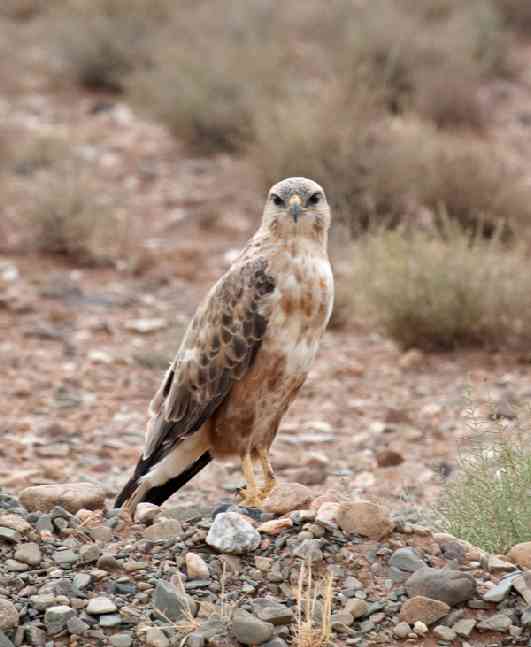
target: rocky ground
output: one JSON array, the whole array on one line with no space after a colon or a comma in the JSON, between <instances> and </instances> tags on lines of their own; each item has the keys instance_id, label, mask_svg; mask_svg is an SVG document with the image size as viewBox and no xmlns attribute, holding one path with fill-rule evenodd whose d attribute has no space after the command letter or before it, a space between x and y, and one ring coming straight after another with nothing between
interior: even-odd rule
<instances>
[{"instance_id":1,"label":"rocky ground","mask_svg":"<svg viewBox=\"0 0 531 647\"><path fill-rule=\"evenodd\" d=\"M188 647L252 645L318 647L318 632L327 619L326 575L332 574L332 645L473 645L531 644L531 547L525 543L506 556L489 556L462 541L428 529L422 508L435 505L444 478L454 471L457 452L469 432L462 414L464 393L470 388L478 402L493 401L500 415L508 415L513 404L530 400L529 354L462 352L442 356L402 351L355 319L326 335L310 378L282 425L271 458L282 483L294 484L276 494L263 512L234 507L241 480L238 464L213 464L161 509L143 508L134 524L112 508L112 500L133 466L142 443L147 405L198 301L257 225L259 208L246 168L228 156L194 160L158 125L145 121L117 97L81 92L50 77L38 39L21 29L1 40L0 133L17 142L19 162L1 173L0 273L0 647L14 645L184 645ZM109 265L91 267L31 253L31 243L16 222L57 170L34 165L37 152L23 148L44 134L64 146L90 177L93 195L117 206L132 237ZM529 167L531 83L526 76L483 89L495 127L491 136L505 141L517 165ZM310 614L317 634L305 635L306 616L298 623L300 569L309 565L318 596ZM349 276L348 254L335 238L333 249L336 277ZM521 60L528 63L531 53L522 45ZM383 507L359 502L371 497Z\"/></svg>"},{"instance_id":2,"label":"rocky ground","mask_svg":"<svg viewBox=\"0 0 531 647\"><path fill-rule=\"evenodd\" d=\"M428 646L531 645L531 548L531 542L514 547L507 556L490 555L445 533L436 533L372 503L332 492L316 498L308 487L294 483L277 487L261 510L240 508L229 501L213 506L169 503L160 508L147 503L139 505L134 523L120 510L104 508L105 489L84 484L29 486L17 497L0 493L0 646L29 645L40 647L71 645L230 647L245 645L319 647L322 628L331 627L330 645L345 646L416 644ZM331 592L327 594L327 577L332 575Z\"/></svg>"}]
</instances>

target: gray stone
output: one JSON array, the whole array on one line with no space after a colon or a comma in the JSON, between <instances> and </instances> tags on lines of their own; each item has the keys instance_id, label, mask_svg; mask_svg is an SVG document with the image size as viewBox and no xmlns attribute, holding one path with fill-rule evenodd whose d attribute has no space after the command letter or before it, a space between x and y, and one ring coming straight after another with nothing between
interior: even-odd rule
<instances>
[{"instance_id":1,"label":"gray stone","mask_svg":"<svg viewBox=\"0 0 531 647\"><path fill-rule=\"evenodd\" d=\"M161 620L174 622L183 620L190 615L195 616L198 609L197 603L190 597L181 593L171 584L162 580L158 580L153 594L152 603L155 611Z\"/></svg>"},{"instance_id":2,"label":"gray stone","mask_svg":"<svg viewBox=\"0 0 531 647\"><path fill-rule=\"evenodd\" d=\"M320 548L320 540L316 539L306 539L297 546L293 552L294 556L298 557L312 564L316 564L322 562L324 558L323 554Z\"/></svg>"},{"instance_id":3,"label":"gray stone","mask_svg":"<svg viewBox=\"0 0 531 647\"><path fill-rule=\"evenodd\" d=\"M109 641L112 647L131 647L133 639L131 632L121 632L109 637Z\"/></svg>"},{"instance_id":4,"label":"gray stone","mask_svg":"<svg viewBox=\"0 0 531 647\"><path fill-rule=\"evenodd\" d=\"M0 630L0 647L15 647L13 643L4 632Z\"/></svg>"},{"instance_id":5,"label":"gray stone","mask_svg":"<svg viewBox=\"0 0 531 647\"><path fill-rule=\"evenodd\" d=\"M253 612L259 619L273 624L274 625L283 625L291 623L294 618L293 611L289 608L274 600L263 598L258 598L251 602Z\"/></svg>"},{"instance_id":6,"label":"gray stone","mask_svg":"<svg viewBox=\"0 0 531 647\"><path fill-rule=\"evenodd\" d=\"M33 511L49 512L56 506L61 506L71 513L75 514L79 509L83 508L92 510L97 509L103 509L105 500L105 490L99 486L87 483L73 483L71 484L58 484L31 486L27 488L20 493L20 499L23 504L28 510Z\"/></svg>"},{"instance_id":7,"label":"gray stone","mask_svg":"<svg viewBox=\"0 0 531 647\"><path fill-rule=\"evenodd\" d=\"M46 610L44 620L48 633L53 635L61 632L65 627L69 619L70 619L76 616L75 610L68 606L64 605L50 607Z\"/></svg>"},{"instance_id":8,"label":"gray stone","mask_svg":"<svg viewBox=\"0 0 531 647\"><path fill-rule=\"evenodd\" d=\"M436 637L443 640L450 641L454 640L456 637L456 633L453 629L448 627L444 625L439 625L433 629L433 632Z\"/></svg>"},{"instance_id":9,"label":"gray stone","mask_svg":"<svg viewBox=\"0 0 531 647\"><path fill-rule=\"evenodd\" d=\"M79 573L74 576L72 584L74 590L81 591L88 587L91 583L92 579L90 575L86 573Z\"/></svg>"},{"instance_id":10,"label":"gray stone","mask_svg":"<svg viewBox=\"0 0 531 647\"><path fill-rule=\"evenodd\" d=\"M447 569L438 569L427 567L423 567L410 576L405 584L407 592L410 597L421 596L442 601L452 606L470 599L476 594L476 582L472 575L455 570Z\"/></svg>"},{"instance_id":11,"label":"gray stone","mask_svg":"<svg viewBox=\"0 0 531 647\"><path fill-rule=\"evenodd\" d=\"M45 631L34 625L26 626L26 638L33 647L45 647L46 641L46 635Z\"/></svg>"},{"instance_id":12,"label":"gray stone","mask_svg":"<svg viewBox=\"0 0 531 647\"><path fill-rule=\"evenodd\" d=\"M79 555L74 551L70 549L55 551L52 556L53 560L58 564L63 565L69 565L74 563L79 560Z\"/></svg>"},{"instance_id":13,"label":"gray stone","mask_svg":"<svg viewBox=\"0 0 531 647\"><path fill-rule=\"evenodd\" d=\"M406 622L399 622L393 629L393 633L397 638L402 639L406 639L411 632L410 625Z\"/></svg>"},{"instance_id":14,"label":"gray stone","mask_svg":"<svg viewBox=\"0 0 531 647\"><path fill-rule=\"evenodd\" d=\"M522 612L521 622L522 626L527 627L531 627L531 607L526 607Z\"/></svg>"},{"instance_id":15,"label":"gray stone","mask_svg":"<svg viewBox=\"0 0 531 647\"><path fill-rule=\"evenodd\" d=\"M117 608L114 602L110 599L106 597L97 597L90 599L86 609L87 614L92 615L99 615L108 614L116 612Z\"/></svg>"},{"instance_id":16,"label":"gray stone","mask_svg":"<svg viewBox=\"0 0 531 647\"><path fill-rule=\"evenodd\" d=\"M40 514L35 526L38 531L44 531L52 533L54 529L52 522L51 516L47 514Z\"/></svg>"},{"instance_id":17,"label":"gray stone","mask_svg":"<svg viewBox=\"0 0 531 647\"><path fill-rule=\"evenodd\" d=\"M97 561L101 553L100 548L95 544L90 544L82 546L79 550L79 556L80 560L84 563L92 563Z\"/></svg>"},{"instance_id":18,"label":"gray stone","mask_svg":"<svg viewBox=\"0 0 531 647\"><path fill-rule=\"evenodd\" d=\"M104 570L110 571L114 571L119 570L122 568L120 561L116 559L113 555L108 554L104 554L97 560L97 568Z\"/></svg>"},{"instance_id":19,"label":"gray stone","mask_svg":"<svg viewBox=\"0 0 531 647\"><path fill-rule=\"evenodd\" d=\"M8 543L16 543L19 537L17 531L13 529L5 527L0 527L0 539Z\"/></svg>"},{"instance_id":20,"label":"gray stone","mask_svg":"<svg viewBox=\"0 0 531 647\"><path fill-rule=\"evenodd\" d=\"M50 607L54 606L55 602L55 596L50 593L40 594L34 595L30 597L30 602L33 608L40 611L43 611Z\"/></svg>"},{"instance_id":21,"label":"gray stone","mask_svg":"<svg viewBox=\"0 0 531 647\"><path fill-rule=\"evenodd\" d=\"M512 624L511 619L505 614L500 613L493 616L484 619L477 624L477 629L482 630L488 631L507 632Z\"/></svg>"},{"instance_id":22,"label":"gray stone","mask_svg":"<svg viewBox=\"0 0 531 647\"><path fill-rule=\"evenodd\" d=\"M337 613L331 615L331 625L333 630L342 633L347 633L349 630L349 626L353 624L354 618L351 614L345 611L341 611Z\"/></svg>"},{"instance_id":23,"label":"gray stone","mask_svg":"<svg viewBox=\"0 0 531 647\"><path fill-rule=\"evenodd\" d=\"M288 647L287 643L284 640L279 637L276 637L271 640L266 642L267 643L263 643L262 647Z\"/></svg>"},{"instance_id":24,"label":"gray stone","mask_svg":"<svg viewBox=\"0 0 531 647\"><path fill-rule=\"evenodd\" d=\"M354 619L360 618L366 616L369 611L369 607L368 603L364 600L353 598L355 599L348 600L345 606L345 610L352 615Z\"/></svg>"},{"instance_id":25,"label":"gray stone","mask_svg":"<svg viewBox=\"0 0 531 647\"><path fill-rule=\"evenodd\" d=\"M15 559L21 562L34 566L36 566L40 564L42 557L40 549L38 544L33 542L29 542L27 543L23 543L18 545L15 553Z\"/></svg>"},{"instance_id":26,"label":"gray stone","mask_svg":"<svg viewBox=\"0 0 531 647\"><path fill-rule=\"evenodd\" d=\"M151 647L169 647L170 643L168 639L162 630L156 627L151 627L146 631L145 636L145 644Z\"/></svg>"},{"instance_id":27,"label":"gray stone","mask_svg":"<svg viewBox=\"0 0 531 647\"><path fill-rule=\"evenodd\" d=\"M452 628L459 636L467 638L472 632L476 625L476 620L472 618L464 618L453 624Z\"/></svg>"},{"instance_id":28,"label":"gray stone","mask_svg":"<svg viewBox=\"0 0 531 647\"><path fill-rule=\"evenodd\" d=\"M209 530L206 541L208 545L223 553L236 554L242 554L256 549L260 543L261 539L260 535L248 520L243 516L234 512L226 512L217 515Z\"/></svg>"},{"instance_id":29,"label":"gray stone","mask_svg":"<svg viewBox=\"0 0 531 647\"><path fill-rule=\"evenodd\" d=\"M99 622L100 626L105 627L113 627L118 625L124 622L119 614L108 614L100 616Z\"/></svg>"},{"instance_id":30,"label":"gray stone","mask_svg":"<svg viewBox=\"0 0 531 647\"><path fill-rule=\"evenodd\" d=\"M89 630L90 626L85 622L76 616L68 619L66 625L68 630L70 634L79 635L83 635Z\"/></svg>"},{"instance_id":31,"label":"gray stone","mask_svg":"<svg viewBox=\"0 0 531 647\"><path fill-rule=\"evenodd\" d=\"M490 589L483 595L483 599L490 602L499 602L506 598L509 594L511 590L513 585L512 578L503 578L500 582Z\"/></svg>"},{"instance_id":32,"label":"gray stone","mask_svg":"<svg viewBox=\"0 0 531 647\"><path fill-rule=\"evenodd\" d=\"M19 615L17 610L14 604L8 600L0 598L0 630L11 629L18 626L19 622Z\"/></svg>"},{"instance_id":33,"label":"gray stone","mask_svg":"<svg viewBox=\"0 0 531 647\"><path fill-rule=\"evenodd\" d=\"M512 584L514 589L520 594L525 601L527 605L531 605L531 571L527 570L523 572L515 574L512 580Z\"/></svg>"},{"instance_id":34,"label":"gray stone","mask_svg":"<svg viewBox=\"0 0 531 647\"><path fill-rule=\"evenodd\" d=\"M18 561L12 559L8 559L5 563L7 570L17 572L23 572L29 570L30 568L28 565Z\"/></svg>"},{"instance_id":35,"label":"gray stone","mask_svg":"<svg viewBox=\"0 0 531 647\"><path fill-rule=\"evenodd\" d=\"M113 535L112 529L107 526L102 525L100 526L96 526L89 529L90 534L94 540L99 542L106 543L111 542Z\"/></svg>"},{"instance_id":36,"label":"gray stone","mask_svg":"<svg viewBox=\"0 0 531 647\"><path fill-rule=\"evenodd\" d=\"M149 540L156 541L179 538L183 532L181 524L177 520L171 519L161 519L144 530L144 537Z\"/></svg>"},{"instance_id":37,"label":"gray stone","mask_svg":"<svg viewBox=\"0 0 531 647\"><path fill-rule=\"evenodd\" d=\"M244 645L260 645L272 638L274 630L274 626L270 623L265 622L256 617L243 609L238 609L233 613L232 624L232 632L235 638Z\"/></svg>"},{"instance_id":38,"label":"gray stone","mask_svg":"<svg viewBox=\"0 0 531 647\"><path fill-rule=\"evenodd\" d=\"M408 547L396 549L392 555L389 562L391 566L402 571L413 573L426 566L423 560L414 548Z\"/></svg>"},{"instance_id":39,"label":"gray stone","mask_svg":"<svg viewBox=\"0 0 531 647\"><path fill-rule=\"evenodd\" d=\"M204 645L217 637L224 636L227 632L227 623L223 620L214 618L206 621L201 624L200 627L191 634L189 640L192 636L199 645L202 640ZM187 647L191 647L188 644Z\"/></svg>"}]
</instances>

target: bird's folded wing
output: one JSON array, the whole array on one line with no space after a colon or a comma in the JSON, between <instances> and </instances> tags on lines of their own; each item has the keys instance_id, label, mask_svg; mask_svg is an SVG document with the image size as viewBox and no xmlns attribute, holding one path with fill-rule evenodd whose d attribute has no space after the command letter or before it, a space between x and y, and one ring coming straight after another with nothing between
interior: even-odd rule
<instances>
[{"instance_id":1,"label":"bird's folded wing","mask_svg":"<svg viewBox=\"0 0 531 647\"><path fill-rule=\"evenodd\" d=\"M267 261L262 257L257 257L230 269L213 288L199 308L188 329L176 357L151 404L143 458L152 464L159 461L172 450L179 441L193 434L217 409L229 393L234 382L242 378L253 363L265 333L271 308L271 299L267 298L275 288L275 281L267 271Z\"/></svg>"}]
</instances>

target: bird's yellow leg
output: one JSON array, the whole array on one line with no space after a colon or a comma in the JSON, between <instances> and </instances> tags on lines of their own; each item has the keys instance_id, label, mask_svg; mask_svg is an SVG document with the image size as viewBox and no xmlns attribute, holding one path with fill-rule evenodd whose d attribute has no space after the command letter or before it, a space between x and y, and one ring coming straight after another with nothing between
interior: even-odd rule
<instances>
[{"instance_id":1,"label":"bird's yellow leg","mask_svg":"<svg viewBox=\"0 0 531 647\"><path fill-rule=\"evenodd\" d=\"M245 454L241 460L243 473L246 483L246 488L240 492L242 496L241 504L250 507L256 507L259 503L256 480L254 473L253 466L250 454Z\"/></svg>"},{"instance_id":2,"label":"bird's yellow leg","mask_svg":"<svg viewBox=\"0 0 531 647\"><path fill-rule=\"evenodd\" d=\"M269 453L267 449L258 449L258 455L264 478L264 484L257 495L262 502L267 497L277 484L273 469L269 459Z\"/></svg>"}]
</instances>

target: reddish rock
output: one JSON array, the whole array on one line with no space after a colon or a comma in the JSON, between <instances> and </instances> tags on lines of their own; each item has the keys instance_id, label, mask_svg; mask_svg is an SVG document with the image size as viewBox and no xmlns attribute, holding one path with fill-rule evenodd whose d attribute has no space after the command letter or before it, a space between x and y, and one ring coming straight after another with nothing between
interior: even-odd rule
<instances>
[{"instance_id":1,"label":"reddish rock","mask_svg":"<svg viewBox=\"0 0 531 647\"><path fill-rule=\"evenodd\" d=\"M419 621L429 626L449 613L450 607L445 603L439 600L432 599L422 596L415 596L404 603L401 608L400 613L400 619L410 624L414 624Z\"/></svg>"},{"instance_id":2,"label":"reddish rock","mask_svg":"<svg viewBox=\"0 0 531 647\"><path fill-rule=\"evenodd\" d=\"M298 483L283 483L274 488L264 503L263 508L266 512L283 515L294 510L307 508L312 499L312 491L307 487Z\"/></svg>"},{"instance_id":3,"label":"reddish rock","mask_svg":"<svg viewBox=\"0 0 531 647\"><path fill-rule=\"evenodd\" d=\"M344 503L340 504L337 514L337 522L340 529L347 533L355 533L370 539L380 540L391 533L395 525L384 510L379 506L368 501L360 500L349 503Z\"/></svg>"},{"instance_id":4,"label":"reddish rock","mask_svg":"<svg viewBox=\"0 0 531 647\"><path fill-rule=\"evenodd\" d=\"M105 499L105 490L99 486L89 483L69 483L65 484L59 484L32 486L25 489L20 493L20 500L25 507L30 511L35 511L48 512L55 506L60 506L74 514L81 508L92 510L104 508Z\"/></svg>"}]
</instances>

